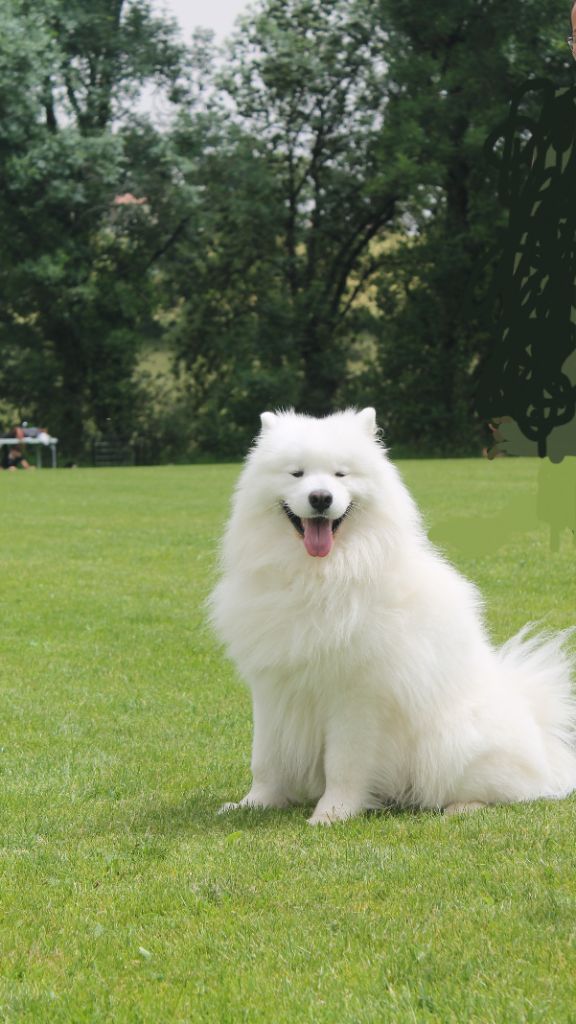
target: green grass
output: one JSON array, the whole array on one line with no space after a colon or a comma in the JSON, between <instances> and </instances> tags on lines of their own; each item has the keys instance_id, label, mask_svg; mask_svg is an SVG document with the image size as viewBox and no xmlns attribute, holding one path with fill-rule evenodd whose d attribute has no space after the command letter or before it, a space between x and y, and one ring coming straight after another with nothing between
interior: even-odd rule
<instances>
[{"instance_id":1,"label":"green grass","mask_svg":"<svg viewBox=\"0 0 576 1024\"><path fill-rule=\"evenodd\" d=\"M304 809L217 817L219 803L243 795L249 783L250 702L204 626L202 604L213 580L216 547L237 467L169 468L0 474L0 504L3 522L1 659L0 1016L1 1022L274 1022L561 1022L576 1021L576 856L574 852L574 799L493 809L462 819L411 813L372 815L323 831L308 827ZM574 550L566 534L558 554L550 554L546 526L536 526L484 555L455 553L458 563L483 587L492 634L500 641L529 618L562 628L575 620ZM486 461L408 462L403 470L431 525L454 517L497 516L512 498L534 499L537 466L530 460Z\"/></svg>"}]
</instances>

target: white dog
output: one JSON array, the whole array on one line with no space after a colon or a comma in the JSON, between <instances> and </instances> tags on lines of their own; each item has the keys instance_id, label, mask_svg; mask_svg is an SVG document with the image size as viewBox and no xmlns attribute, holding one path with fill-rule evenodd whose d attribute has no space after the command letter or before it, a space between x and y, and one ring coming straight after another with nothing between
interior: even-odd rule
<instances>
[{"instance_id":1,"label":"white dog","mask_svg":"<svg viewBox=\"0 0 576 1024\"><path fill-rule=\"evenodd\" d=\"M282 807L299 802L316 801L310 823L327 823L390 804L461 811L492 803L565 796L576 788L575 703L571 688L571 659L564 647L565 635L542 638L523 631L497 651L486 636L479 593L427 540L417 508L378 440L373 408L318 419L289 412L262 414L262 429L241 476L223 546L221 578L211 597L211 619L252 691L254 724L251 790L239 803L224 806Z\"/></svg>"}]
</instances>

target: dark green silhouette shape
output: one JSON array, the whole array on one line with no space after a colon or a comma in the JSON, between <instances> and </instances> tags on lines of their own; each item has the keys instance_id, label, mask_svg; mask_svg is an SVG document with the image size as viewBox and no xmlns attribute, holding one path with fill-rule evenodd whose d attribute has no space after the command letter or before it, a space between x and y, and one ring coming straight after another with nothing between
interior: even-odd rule
<instances>
[{"instance_id":1,"label":"dark green silhouette shape","mask_svg":"<svg viewBox=\"0 0 576 1024\"><path fill-rule=\"evenodd\" d=\"M500 172L499 190L502 201L509 209L509 221L494 285L488 299L496 310L496 346L484 369L477 390L477 410L485 422L504 417L514 420L525 439L536 444L536 454L559 461L567 454L576 455L576 386L566 371L566 363L576 349L576 326L572 323L576 266L576 87L557 89L551 82L539 79L526 83L511 105L509 117L487 140L488 157L498 161ZM522 101L530 94L541 92L541 110L537 120L522 113ZM554 429L572 423L575 428L563 431L561 444L549 453L548 438Z\"/></svg>"}]
</instances>

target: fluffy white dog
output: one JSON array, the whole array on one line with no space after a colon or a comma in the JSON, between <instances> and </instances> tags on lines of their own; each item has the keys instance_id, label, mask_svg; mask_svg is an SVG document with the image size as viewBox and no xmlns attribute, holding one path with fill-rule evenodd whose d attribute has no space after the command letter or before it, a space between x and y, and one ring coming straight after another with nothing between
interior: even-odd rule
<instances>
[{"instance_id":1,"label":"fluffy white dog","mask_svg":"<svg viewBox=\"0 0 576 1024\"><path fill-rule=\"evenodd\" d=\"M326 824L389 804L459 811L493 803L565 796L576 788L575 703L571 688L571 659L564 646L566 634L534 638L525 629L497 651L486 635L479 592L448 563L426 538L417 508L379 442L373 408L315 418L288 412L262 414L262 430L241 474L223 546L222 576L211 597L211 620L252 691L254 726L251 790L239 803L224 806L283 807L296 802L317 802L309 822Z\"/></svg>"}]
</instances>

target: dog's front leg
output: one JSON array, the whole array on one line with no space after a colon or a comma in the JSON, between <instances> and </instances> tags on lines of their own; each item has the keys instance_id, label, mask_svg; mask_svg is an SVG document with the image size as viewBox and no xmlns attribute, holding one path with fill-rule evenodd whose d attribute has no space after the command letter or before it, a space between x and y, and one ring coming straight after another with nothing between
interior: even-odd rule
<instances>
[{"instance_id":1,"label":"dog's front leg","mask_svg":"<svg viewBox=\"0 0 576 1024\"><path fill-rule=\"evenodd\" d=\"M313 825L327 825L356 816L370 805L370 783L374 776L373 761L377 751L378 731L374 717L370 720L365 707L360 711L347 705L339 709L339 713L331 718L326 734L325 763L326 789L308 822Z\"/></svg>"},{"instance_id":2,"label":"dog's front leg","mask_svg":"<svg viewBox=\"0 0 576 1024\"><path fill-rule=\"evenodd\" d=\"M288 798L279 756L278 729L273 704L260 694L253 694L253 742L251 767L253 777L251 789L239 802L226 803L220 809L219 813L243 807L268 808L278 808L288 806L290 802Z\"/></svg>"}]
</instances>

